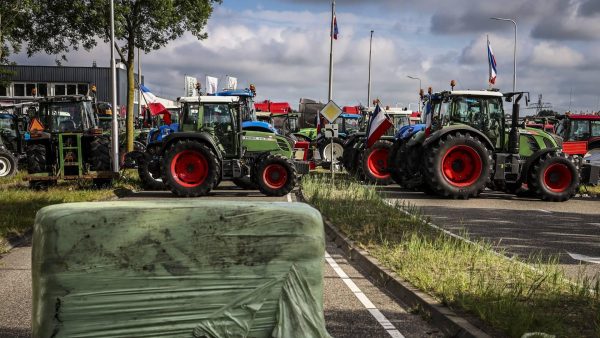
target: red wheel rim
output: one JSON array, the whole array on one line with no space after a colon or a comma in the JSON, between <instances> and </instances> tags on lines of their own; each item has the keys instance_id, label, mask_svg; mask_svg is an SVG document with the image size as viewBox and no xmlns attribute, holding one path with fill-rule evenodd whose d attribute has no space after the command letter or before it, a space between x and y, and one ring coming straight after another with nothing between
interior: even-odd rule
<instances>
[{"instance_id":1,"label":"red wheel rim","mask_svg":"<svg viewBox=\"0 0 600 338\"><path fill-rule=\"evenodd\" d=\"M572 174L566 164L560 163L554 163L547 167L543 174L544 184L550 191L559 193L563 192L568 189L571 183L572 179Z\"/></svg>"},{"instance_id":2,"label":"red wheel rim","mask_svg":"<svg viewBox=\"0 0 600 338\"><path fill-rule=\"evenodd\" d=\"M263 172L263 180L267 186L271 189L279 189L283 187L287 183L288 179L288 175L287 171L285 167L279 164L269 164Z\"/></svg>"},{"instance_id":3,"label":"red wheel rim","mask_svg":"<svg viewBox=\"0 0 600 338\"><path fill-rule=\"evenodd\" d=\"M388 164L387 161L388 161L389 149L385 148L379 148L372 151L369 155L367 159L367 165L372 175L378 179L386 179L390 177L390 175L387 171Z\"/></svg>"},{"instance_id":4,"label":"red wheel rim","mask_svg":"<svg viewBox=\"0 0 600 338\"><path fill-rule=\"evenodd\" d=\"M452 185L456 187L466 187L475 183L480 177L482 173L483 165L482 159L476 150L470 146L462 145L458 145L449 149L444 156L442 160L442 169L445 179Z\"/></svg>"},{"instance_id":5,"label":"red wheel rim","mask_svg":"<svg viewBox=\"0 0 600 338\"><path fill-rule=\"evenodd\" d=\"M201 185L206 179L208 175L208 169L209 171L208 163L204 155L198 152L189 150L186 150L176 154L171 163L171 174L175 181L181 186L191 188Z\"/></svg>"}]
</instances>

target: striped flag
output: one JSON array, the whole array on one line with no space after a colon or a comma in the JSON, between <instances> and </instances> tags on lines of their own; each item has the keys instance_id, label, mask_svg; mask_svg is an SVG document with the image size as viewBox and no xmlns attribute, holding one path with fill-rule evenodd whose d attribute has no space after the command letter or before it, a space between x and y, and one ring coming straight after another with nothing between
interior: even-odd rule
<instances>
[{"instance_id":1,"label":"striped flag","mask_svg":"<svg viewBox=\"0 0 600 338\"><path fill-rule=\"evenodd\" d=\"M372 146L376 142L380 139L380 138L389 128L393 126L393 123L387 115L381 108L380 104L377 104L374 111L369 123L367 136L367 148Z\"/></svg>"},{"instance_id":2,"label":"striped flag","mask_svg":"<svg viewBox=\"0 0 600 338\"><path fill-rule=\"evenodd\" d=\"M487 49L489 68L489 81L490 85L494 85L496 81L497 73L497 66L495 57L490 43L489 38L487 40Z\"/></svg>"},{"instance_id":3,"label":"striped flag","mask_svg":"<svg viewBox=\"0 0 600 338\"><path fill-rule=\"evenodd\" d=\"M153 116L161 114L169 115L170 117L170 112L166 108L159 100L150 90L149 88L143 85L139 85L141 92L142 90L143 97L146 102L148 108Z\"/></svg>"},{"instance_id":4,"label":"striped flag","mask_svg":"<svg viewBox=\"0 0 600 338\"><path fill-rule=\"evenodd\" d=\"M337 40L338 39L339 31L337 23L337 18L336 14L334 14L333 21L333 30L332 35L333 39Z\"/></svg>"}]
</instances>

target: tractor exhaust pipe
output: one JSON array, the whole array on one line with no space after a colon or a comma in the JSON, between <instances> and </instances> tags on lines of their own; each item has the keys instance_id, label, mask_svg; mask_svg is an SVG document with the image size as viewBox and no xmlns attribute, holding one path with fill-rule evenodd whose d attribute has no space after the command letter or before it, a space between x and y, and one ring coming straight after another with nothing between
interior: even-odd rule
<instances>
[{"instance_id":1,"label":"tractor exhaust pipe","mask_svg":"<svg viewBox=\"0 0 600 338\"><path fill-rule=\"evenodd\" d=\"M518 123L520 106L519 102L523 95L523 93L519 93L514 100L513 105L512 112L511 127L509 135L508 149L510 153L517 154L519 153L520 143L519 145L519 140Z\"/></svg>"}]
</instances>

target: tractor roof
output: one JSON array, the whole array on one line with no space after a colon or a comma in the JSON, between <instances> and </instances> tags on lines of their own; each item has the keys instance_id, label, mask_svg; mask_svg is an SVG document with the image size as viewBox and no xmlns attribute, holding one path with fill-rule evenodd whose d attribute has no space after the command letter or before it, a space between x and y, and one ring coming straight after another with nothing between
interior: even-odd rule
<instances>
[{"instance_id":1,"label":"tractor roof","mask_svg":"<svg viewBox=\"0 0 600 338\"><path fill-rule=\"evenodd\" d=\"M477 90L459 90L457 91L449 91L450 95L455 96L482 96L499 97L503 97L503 93L495 91Z\"/></svg>"},{"instance_id":2,"label":"tractor roof","mask_svg":"<svg viewBox=\"0 0 600 338\"><path fill-rule=\"evenodd\" d=\"M595 121L600 120L600 115L582 114L575 114L577 115L570 114L572 115L568 115L569 120L570 119L577 120L593 120Z\"/></svg>"},{"instance_id":3,"label":"tractor roof","mask_svg":"<svg viewBox=\"0 0 600 338\"><path fill-rule=\"evenodd\" d=\"M200 102L205 103L232 103L239 102L239 96L197 96L195 97L180 97L177 101L184 103L189 102L196 103Z\"/></svg>"},{"instance_id":4,"label":"tractor roof","mask_svg":"<svg viewBox=\"0 0 600 338\"><path fill-rule=\"evenodd\" d=\"M215 93L214 96L233 96L248 97L252 97L255 95L248 89L241 89L237 90L226 90L219 92Z\"/></svg>"},{"instance_id":5,"label":"tractor roof","mask_svg":"<svg viewBox=\"0 0 600 338\"><path fill-rule=\"evenodd\" d=\"M59 96L50 96L41 98L36 101L40 102L77 102L88 101L92 101L92 97L83 95L63 95Z\"/></svg>"}]
</instances>

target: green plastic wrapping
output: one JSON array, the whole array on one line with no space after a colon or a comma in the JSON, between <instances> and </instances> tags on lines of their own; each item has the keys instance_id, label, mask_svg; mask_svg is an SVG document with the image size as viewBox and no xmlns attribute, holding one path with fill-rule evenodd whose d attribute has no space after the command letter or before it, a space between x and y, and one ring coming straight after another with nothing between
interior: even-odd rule
<instances>
[{"instance_id":1,"label":"green plastic wrapping","mask_svg":"<svg viewBox=\"0 0 600 338\"><path fill-rule=\"evenodd\" d=\"M320 213L306 204L187 200L173 201L153 201L83 203L65 204L47 207L38 212L34 228L32 262L33 292L33 337L220 337L327 337L323 315L323 287L324 231Z\"/></svg>"}]
</instances>

